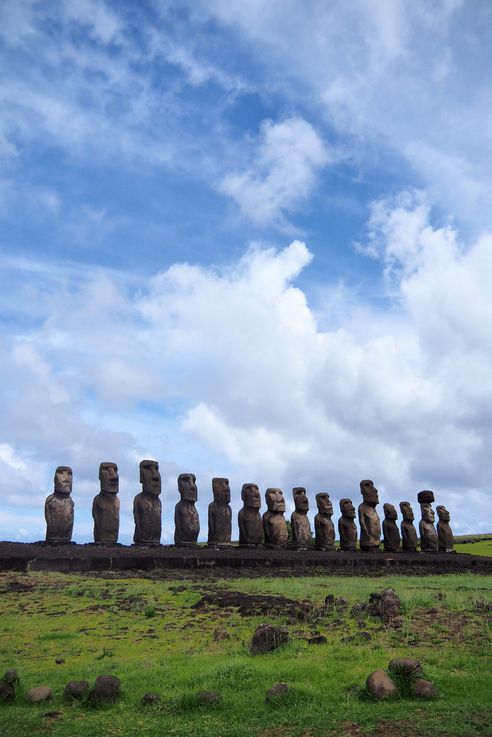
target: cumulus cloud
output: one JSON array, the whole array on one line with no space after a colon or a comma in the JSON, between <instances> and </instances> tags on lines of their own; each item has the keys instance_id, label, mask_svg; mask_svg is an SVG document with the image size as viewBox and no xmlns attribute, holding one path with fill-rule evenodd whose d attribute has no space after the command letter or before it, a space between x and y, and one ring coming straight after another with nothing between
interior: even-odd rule
<instances>
[{"instance_id":1,"label":"cumulus cloud","mask_svg":"<svg viewBox=\"0 0 492 737\"><path fill-rule=\"evenodd\" d=\"M263 123L259 142L251 165L241 173L228 174L221 183L221 191L233 198L244 215L260 225L264 225L278 220L302 201L307 199L315 184L317 172L330 161L328 149L318 134L310 124L301 118L290 118L279 123L268 121Z\"/></svg>"},{"instance_id":2,"label":"cumulus cloud","mask_svg":"<svg viewBox=\"0 0 492 737\"><path fill-rule=\"evenodd\" d=\"M240 485L246 480L285 488L304 483L311 494L327 489L336 501L346 495L358 500L358 480L372 476L386 501L413 499L420 488L434 488L439 501L450 506L456 531L488 531L489 481L487 470L492 428L492 352L488 328L492 318L490 287L492 241L488 235L466 246L451 227L433 227L428 204L422 194L406 192L394 199L374 203L366 247L387 268L391 319L360 295L356 299L333 287L339 304L337 325L321 325L305 293L295 283L313 257L304 243L295 241L281 251L253 245L238 262L213 269L178 263L156 274L147 287L132 288L110 273L87 274L60 290L61 273L53 277L49 302L41 300L36 320L21 312L23 326L4 338L0 378L3 386L0 461L2 468L0 493L10 515L14 505L37 506L41 516L43 499L50 489L53 469L58 463L72 463L82 498L77 505L87 531L90 501L96 490L99 461L115 459L122 469L123 526L131 532L131 500L137 489L137 460L149 454L161 460L165 485L165 521L170 535L177 473L191 469L200 481L200 513L205 521L211 476L225 474L232 479L234 508L238 509ZM44 278L37 284L40 293L48 289Z\"/></svg>"}]
</instances>

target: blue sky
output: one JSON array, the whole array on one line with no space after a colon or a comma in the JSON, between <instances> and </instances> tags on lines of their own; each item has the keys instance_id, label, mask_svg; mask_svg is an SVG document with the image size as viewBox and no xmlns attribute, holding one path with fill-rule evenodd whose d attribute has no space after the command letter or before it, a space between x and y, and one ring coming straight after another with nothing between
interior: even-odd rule
<instances>
[{"instance_id":1,"label":"blue sky","mask_svg":"<svg viewBox=\"0 0 492 737\"><path fill-rule=\"evenodd\" d=\"M6 0L0 6L0 289L2 410L0 416L0 539L32 540L44 537L43 507L57 464L74 467L75 539L90 540L99 461L115 460L121 469L122 541L132 538L132 498L138 491L138 461L146 456L159 460L163 477L164 539L171 539L177 474L189 471L197 475L203 538L212 476L230 476L234 514L243 482L282 487L290 505L292 486L306 485L313 507L315 492L328 491L336 504L345 495L359 503L359 480L372 477L384 501L412 500L421 488L433 488L438 502L449 506L455 532L491 531L489 464L492 410L491 322L492 232L491 199L492 109L490 40L492 9L489 2L372 0L336 1L258 0L146 1L73 0L69 2Z\"/></svg>"}]
</instances>

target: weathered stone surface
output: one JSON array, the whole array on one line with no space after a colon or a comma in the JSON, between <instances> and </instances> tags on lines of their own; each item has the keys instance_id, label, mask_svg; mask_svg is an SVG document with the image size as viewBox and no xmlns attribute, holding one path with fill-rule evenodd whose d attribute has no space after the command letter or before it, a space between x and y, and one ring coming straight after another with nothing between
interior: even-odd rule
<instances>
[{"instance_id":1,"label":"weathered stone surface","mask_svg":"<svg viewBox=\"0 0 492 737\"><path fill-rule=\"evenodd\" d=\"M384 548L384 552L394 552L400 550L400 533L396 524L397 514L395 507L390 504L386 503L383 505L384 513L384 519L382 525L383 530Z\"/></svg>"},{"instance_id":2,"label":"weathered stone surface","mask_svg":"<svg viewBox=\"0 0 492 737\"><path fill-rule=\"evenodd\" d=\"M316 500L318 511L314 519L315 531L315 547L320 550L335 550L335 529L332 520L333 510L333 506L328 494L323 492L316 495Z\"/></svg>"},{"instance_id":3,"label":"weathered stone surface","mask_svg":"<svg viewBox=\"0 0 492 737\"><path fill-rule=\"evenodd\" d=\"M262 544L264 539L264 535L262 519L259 511L261 504L261 499L259 490L256 484L247 483L242 486L241 496L244 506L239 512L238 516L239 534L239 542L240 546L249 547L255 547Z\"/></svg>"},{"instance_id":4,"label":"weathered stone surface","mask_svg":"<svg viewBox=\"0 0 492 737\"><path fill-rule=\"evenodd\" d=\"M436 552L438 549L438 537L436 529L434 525L435 517L434 511L429 503L423 503L421 506L422 518L419 524L420 540L420 547L423 552Z\"/></svg>"},{"instance_id":5,"label":"weathered stone surface","mask_svg":"<svg viewBox=\"0 0 492 737\"><path fill-rule=\"evenodd\" d=\"M96 678L95 686L89 691L89 702L93 704L102 703L112 703L120 696L121 690L121 682L117 677L110 675L101 675Z\"/></svg>"},{"instance_id":6,"label":"weathered stone surface","mask_svg":"<svg viewBox=\"0 0 492 737\"><path fill-rule=\"evenodd\" d=\"M298 549L306 549L312 547L312 534L307 513L309 509L309 503L305 487L295 487L293 490L293 497L295 506L295 510L291 516L292 539L294 547Z\"/></svg>"},{"instance_id":7,"label":"weathered stone surface","mask_svg":"<svg viewBox=\"0 0 492 737\"><path fill-rule=\"evenodd\" d=\"M48 700L52 698L53 692L51 688L46 686L39 686L29 689L25 696L27 701L31 703L37 703L42 702Z\"/></svg>"},{"instance_id":8,"label":"weathered stone surface","mask_svg":"<svg viewBox=\"0 0 492 737\"><path fill-rule=\"evenodd\" d=\"M76 699L81 699L85 698L89 691L90 686L88 680L72 680L66 684L64 691L64 695L71 698Z\"/></svg>"},{"instance_id":9,"label":"weathered stone surface","mask_svg":"<svg viewBox=\"0 0 492 737\"><path fill-rule=\"evenodd\" d=\"M366 686L369 692L376 698L380 700L387 699L396 696L398 692L396 685L387 673L382 670L377 670L370 674L366 681Z\"/></svg>"},{"instance_id":10,"label":"weathered stone surface","mask_svg":"<svg viewBox=\"0 0 492 737\"><path fill-rule=\"evenodd\" d=\"M213 501L209 504L208 511L208 544L212 546L219 545L229 545L231 542L232 526L232 514L230 504L231 493L228 478L212 478Z\"/></svg>"},{"instance_id":11,"label":"weathered stone surface","mask_svg":"<svg viewBox=\"0 0 492 737\"><path fill-rule=\"evenodd\" d=\"M286 521L284 517L285 509L285 502L282 491L277 488L270 488L266 490L265 498L267 505L267 511L263 516L263 524L265 539L265 544L270 547L285 547L288 540L288 533Z\"/></svg>"},{"instance_id":12,"label":"weathered stone surface","mask_svg":"<svg viewBox=\"0 0 492 737\"><path fill-rule=\"evenodd\" d=\"M401 601L393 589L389 588L382 592L379 605L381 618L385 624L390 625L393 620L400 615L401 607Z\"/></svg>"},{"instance_id":13,"label":"weathered stone surface","mask_svg":"<svg viewBox=\"0 0 492 737\"><path fill-rule=\"evenodd\" d=\"M354 521L355 517L355 509L350 499L341 499L340 504L341 518L339 519L338 526L340 542L340 549L344 551L353 551L356 549L357 537L357 529Z\"/></svg>"},{"instance_id":14,"label":"weathered stone surface","mask_svg":"<svg viewBox=\"0 0 492 737\"><path fill-rule=\"evenodd\" d=\"M58 466L55 472L54 481L54 493L47 497L45 504L46 534L46 541L52 544L60 544L71 542L74 520L74 504L70 496L72 489L72 469L67 466Z\"/></svg>"},{"instance_id":15,"label":"weathered stone surface","mask_svg":"<svg viewBox=\"0 0 492 737\"><path fill-rule=\"evenodd\" d=\"M417 678L412 684L412 693L415 697L425 699L433 699L438 697L438 692L436 688L433 683L425 679Z\"/></svg>"},{"instance_id":16,"label":"weathered stone surface","mask_svg":"<svg viewBox=\"0 0 492 737\"><path fill-rule=\"evenodd\" d=\"M454 546L454 538L452 530L449 523L450 521L450 515L448 510L442 505L438 505L436 508L439 520L437 524L438 544L438 549L442 552L453 552Z\"/></svg>"},{"instance_id":17,"label":"weathered stone surface","mask_svg":"<svg viewBox=\"0 0 492 737\"><path fill-rule=\"evenodd\" d=\"M141 703L144 706L151 706L160 703L161 699L160 695L154 692L147 692L142 696Z\"/></svg>"},{"instance_id":18,"label":"weathered stone surface","mask_svg":"<svg viewBox=\"0 0 492 737\"><path fill-rule=\"evenodd\" d=\"M379 549L381 534L381 525L379 517L376 511L376 507L379 502L378 491L371 480L364 480L360 482L360 489L363 497L363 501L358 508L358 513L360 528L360 549L366 552L373 552Z\"/></svg>"},{"instance_id":19,"label":"weathered stone surface","mask_svg":"<svg viewBox=\"0 0 492 737\"><path fill-rule=\"evenodd\" d=\"M94 521L94 542L104 544L114 544L118 541L119 527L119 522L120 502L117 496L119 489L119 483L118 468L116 464L111 462L102 462L99 468L100 492L93 500L92 513Z\"/></svg>"},{"instance_id":20,"label":"weathered stone surface","mask_svg":"<svg viewBox=\"0 0 492 737\"><path fill-rule=\"evenodd\" d=\"M413 677L422 673L421 663L417 659L409 658L397 658L391 660L388 666L389 670L399 675L406 677Z\"/></svg>"},{"instance_id":21,"label":"weathered stone surface","mask_svg":"<svg viewBox=\"0 0 492 737\"><path fill-rule=\"evenodd\" d=\"M142 460L140 464L140 482L142 486L142 491L134 497L133 511L135 524L134 543L142 545L156 545L160 543L162 523L162 506L159 496L161 492L161 477L158 462L151 460Z\"/></svg>"},{"instance_id":22,"label":"weathered stone surface","mask_svg":"<svg viewBox=\"0 0 492 737\"><path fill-rule=\"evenodd\" d=\"M286 628L268 624L263 624L258 627L253 635L250 644L250 651L252 655L262 654L273 650L290 642L290 636Z\"/></svg>"},{"instance_id":23,"label":"weathered stone surface","mask_svg":"<svg viewBox=\"0 0 492 737\"><path fill-rule=\"evenodd\" d=\"M414 513L409 501L403 501L399 504L403 519L401 524L402 550L408 552L416 552L417 548L417 533L414 524Z\"/></svg>"},{"instance_id":24,"label":"weathered stone surface","mask_svg":"<svg viewBox=\"0 0 492 737\"><path fill-rule=\"evenodd\" d=\"M316 634L318 635L313 635L307 638L307 640L308 644L313 645L319 645L326 644L327 640L327 639L324 635Z\"/></svg>"},{"instance_id":25,"label":"weathered stone surface","mask_svg":"<svg viewBox=\"0 0 492 737\"><path fill-rule=\"evenodd\" d=\"M418 503L421 504L430 504L434 502L435 500L434 492L430 490L424 490L418 493Z\"/></svg>"},{"instance_id":26,"label":"weathered stone surface","mask_svg":"<svg viewBox=\"0 0 492 737\"><path fill-rule=\"evenodd\" d=\"M11 701L15 699L15 689L13 684L8 682L4 680L0 680L0 702L5 701Z\"/></svg>"},{"instance_id":27,"label":"weathered stone surface","mask_svg":"<svg viewBox=\"0 0 492 737\"><path fill-rule=\"evenodd\" d=\"M221 696L220 692L216 691L201 691L198 695L198 703L204 706L215 706L219 704L221 700Z\"/></svg>"},{"instance_id":28,"label":"weathered stone surface","mask_svg":"<svg viewBox=\"0 0 492 737\"><path fill-rule=\"evenodd\" d=\"M196 479L195 474L185 473L178 476L178 488L181 498L175 508L175 529L174 540L176 545L185 545L196 544L200 529L199 516L195 506L197 499L197 492Z\"/></svg>"},{"instance_id":29,"label":"weathered stone surface","mask_svg":"<svg viewBox=\"0 0 492 737\"><path fill-rule=\"evenodd\" d=\"M280 700L288 694L291 690L288 684L283 682L278 682L268 689L266 696L266 702L275 702Z\"/></svg>"},{"instance_id":30,"label":"weathered stone surface","mask_svg":"<svg viewBox=\"0 0 492 737\"><path fill-rule=\"evenodd\" d=\"M18 673L16 669L8 669L5 673L3 679L6 683L14 685L14 684L18 683L20 679L19 678Z\"/></svg>"}]
</instances>

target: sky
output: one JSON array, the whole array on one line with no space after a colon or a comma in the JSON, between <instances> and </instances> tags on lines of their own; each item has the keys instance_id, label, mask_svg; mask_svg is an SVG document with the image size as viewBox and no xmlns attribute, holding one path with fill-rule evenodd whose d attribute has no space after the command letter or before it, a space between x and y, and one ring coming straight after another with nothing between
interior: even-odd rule
<instances>
[{"instance_id":1,"label":"sky","mask_svg":"<svg viewBox=\"0 0 492 737\"><path fill-rule=\"evenodd\" d=\"M92 540L91 504L99 489L99 462L116 461L120 471L121 542L131 542L133 497L140 491L138 464L144 457L159 460L163 484L163 542L171 542L179 473L196 473L202 540L207 538L206 512L214 475L231 479L233 519L237 518L242 483L283 489L290 514L293 486L306 486L314 518L316 492L329 492L337 514L340 497L360 503L360 479L373 479L383 502L412 501L418 519L417 491L429 488L450 511L454 533L492 532L490 454L492 446L492 54L492 4L486 0L176 0L2 0L0 10L0 539L31 541L45 538L44 502L59 464L74 468L75 541Z\"/></svg>"}]
</instances>

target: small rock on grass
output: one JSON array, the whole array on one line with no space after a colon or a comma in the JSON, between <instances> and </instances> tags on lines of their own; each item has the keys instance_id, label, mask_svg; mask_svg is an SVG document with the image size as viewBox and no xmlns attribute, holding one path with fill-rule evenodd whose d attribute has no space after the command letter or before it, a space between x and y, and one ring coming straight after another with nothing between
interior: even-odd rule
<instances>
[{"instance_id":1,"label":"small rock on grass","mask_svg":"<svg viewBox=\"0 0 492 737\"><path fill-rule=\"evenodd\" d=\"M221 694L216 691L203 691L198 694L198 704L205 706L214 706L220 703L221 699Z\"/></svg>"},{"instance_id":2,"label":"small rock on grass","mask_svg":"<svg viewBox=\"0 0 492 737\"><path fill-rule=\"evenodd\" d=\"M253 635L250 644L250 651L252 655L262 654L273 650L290 642L290 637L286 628L268 624L263 624L258 627Z\"/></svg>"},{"instance_id":3,"label":"small rock on grass","mask_svg":"<svg viewBox=\"0 0 492 737\"><path fill-rule=\"evenodd\" d=\"M144 706L149 706L154 705L160 702L161 698L159 694L152 692L146 692L143 696L140 703Z\"/></svg>"},{"instance_id":4,"label":"small rock on grass","mask_svg":"<svg viewBox=\"0 0 492 737\"><path fill-rule=\"evenodd\" d=\"M6 683L14 685L14 684L18 683L20 680L16 669L10 669L5 672L3 679Z\"/></svg>"},{"instance_id":5,"label":"small rock on grass","mask_svg":"<svg viewBox=\"0 0 492 737\"><path fill-rule=\"evenodd\" d=\"M84 680L76 681L74 680L67 683L65 687L64 692L65 696L75 699L83 699L87 694L90 688L88 680Z\"/></svg>"},{"instance_id":6,"label":"small rock on grass","mask_svg":"<svg viewBox=\"0 0 492 737\"><path fill-rule=\"evenodd\" d=\"M412 677L422 674L421 662L416 659L410 658L397 658L391 660L388 667L390 671L405 677Z\"/></svg>"},{"instance_id":7,"label":"small rock on grass","mask_svg":"<svg viewBox=\"0 0 492 737\"><path fill-rule=\"evenodd\" d=\"M327 638L323 635L317 634L319 635L314 635L307 638L307 642L311 645L315 645L326 644L327 640Z\"/></svg>"},{"instance_id":8,"label":"small rock on grass","mask_svg":"<svg viewBox=\"0 0 492 737\"><path fill-rule=\"evenodd\" d=\"M89 702L92 704L113 703L120 695L121 689L121 682L117 677L109 675L101 675L97 677L94 686L89 693Z\"/></svg>"},{"instance_id":9,"label":"small rock on grass","mask_svg":"<svg viewBox=\"0 0 492 737\"><path fill-rule=\"evenodd\" d=\"M415 697L425 699L432 699L437 698L438 692L436 688L433 683L425 679L417 678L412 685L412 693Z\"/></svg>"},{"instance_id":10,"label":"small rock on grass","mask_svg":"<svg viewBox=\"0 0 492 737\"><path fill-rule=\"evenodd\" d=\"M0 701L13 701L15 698L15 689L13 685L9 683L4 680L0 681Z\"/></svg>"},{"instance_id":11,"label":"small rock on grass","mask_svg":"<svg viewBox=\"0 0 492 737\"><path fill-rule=\"evenodd\" d=\"M288 684L282 682L278 682L271 687L267 692L266 697L266 702L273 702L277 701L288 694L291 690Z\"/></svg>"},{"instance_id":12,"label":"small rock on grass","mask_svg":"<svg viewBox=\"0 0 492 737\"><path fill-rule=\"evenodd\" d=\"M46 686L39 686L30 689L26 694L26 699L31 703L37 703L42 702L48 700L52 698L53 692L51 688Z\"/></svg>"},{"instance_id":13,"label":"small rock on grass","mask_svg":"<svg viewBox=\"0 0 492 737\"><path fill-rule=\"evenodd\" d=\"M390 677L382 670L377 670L370 674L366 681L366 685L369 692L376 698L381 700L390 698L396 696L398 692L396 685Z\"/></svg>"}]
</instances>

